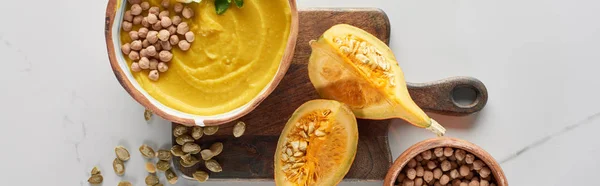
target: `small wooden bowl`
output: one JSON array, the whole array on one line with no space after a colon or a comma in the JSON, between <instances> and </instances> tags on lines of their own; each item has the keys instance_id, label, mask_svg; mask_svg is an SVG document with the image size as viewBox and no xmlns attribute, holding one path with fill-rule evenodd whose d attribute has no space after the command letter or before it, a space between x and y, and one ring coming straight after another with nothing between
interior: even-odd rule
<instances>
[{"instance_id":1,"label":"small wooden bowl","mask_svg":"<svg viewBox=\"0 0 600 186\"><path fill-rule=\"evenodd\" d=\"M120 40L121 24L125 10L126 0L109 0L106 11L105 24L105 37L109 60L116 78L123 87L135 100L154 113L165 119L178 123L188 125L211 126L218 125L233 121L247 114L256 108L276 87L283 78L291 63L295 48L299 26L297 6L295 0L289 0L291 15L291 21L289 37L284 54L281 61L277 72L271 82L253 99L248 103L238 108L226 113L216 115L206 116L196 115L182 112L166 106L161 103L149 95L138 83L134 78L130 71L124 56L120 50Z\"/></svg>"},{"instance_id":2,"label":"small wooden bowl","mask_svg":"<svg viewBox=\"0 0 600 186\"><path fill-rule=\"evenodd\" d=\"M484 150L478 146L474 144L467 141L455 138L445 137L434 138L425 140L415 144L402 153L399 157L394 163L389 170L385 178L383 186L394 186L397 177L405 165L413 158L417 155L425 151L440 147L449 147L461 149L466 151L472 154L483 161L491 170L492 174L496 181L498 186L508 186L508 183L502 169L494 158L488 153Z\"/></svg>"}]
</instances>

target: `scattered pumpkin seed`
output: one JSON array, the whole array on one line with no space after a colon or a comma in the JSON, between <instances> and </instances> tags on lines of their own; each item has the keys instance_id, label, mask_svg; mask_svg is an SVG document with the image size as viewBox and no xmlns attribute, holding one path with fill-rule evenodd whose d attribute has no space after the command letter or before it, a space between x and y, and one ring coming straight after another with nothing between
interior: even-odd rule
<instances>
[{"instance_id":1,"label":"scattered pumpkin seed","mask_svg":"<svg viewBox=\"0 0 600 186\"><path fill-rule=\"evenodd\" d=\"M240 121L238 122L237 122L233 129L233 133L234 137L238 138L239 137L243 135L245 131L245 123L241 121Z\"/></svg>"},{"instance_id":2,"label":"scattered pumpkin seed","mask_svg":"<svg viewBox=\"0 0 600 186\"><path fill-rule=\"evenodd\" d=\"M146 163L145 167L148 172L150 173L154 173L156 172L156 168L152 162L146 162Z\"/></svg>"},{"instance_id":3,"label":"scattered pumpkin seed","mask_svg":"<svg viewBox=\"0 0 600 186\"><path fill-rule=\"evenodd\" d=\"M170 163L167 161L163 160L159 160L156 164L156 166L157 170L165 172L163 171L165 171L170 168Z\"/></svg>"},{"instance_id":4,"label":"scattered pumpkin seed","mask_svg":"<svg viewBox=\"0 0 600 186\"><path fill-rule=\"evenodd\" d=\"M118 184L118 186L132 186L132 184L128 181L120 181Z\"/></svg>"},{"instance_id":5,"label":"scattered pumpkin seed","mask_svg":"<svg viewBox=\"0 0 600 186\"><path fill-rule=\"evenodd\" d=\"M202 182L201 183L206 181L207 179L208 181L209 176L207 172L203 171L197 171L193 174L193 178L197 180L198 182Z\"/></svg>"},{"instance_id":6,"label":"scattered pumpkin seed","mask_svg":"<svg viewBox=\"0 0 600 186\"><path fill-rule=\"evenodd\" d=\"M173 135L176 137L178 137L182 135L187 133L188 131L188 127L187 127L183 125L177 125L173 130Z\"/></svg>"},{"instance_id":7,"label":"scattered pumpkin seed","mask_svg":"<svg viewBox=\"0 0 600 186\"><path fill-rule=\"evenodd\" d=\"M116 158L115 158L113 162L113 168L115 173L120 176L124 174L125 172L125 168L123 163L120 159Z\"/></svg>"},{"instance_id":8,"label":"scattered pumpkin seed","mask_svg":"<svg viewBox=\"0 0 600 186\"><path fill-rule=\"evenodd\" d=\"M205 164L206 168L213 172L220 172L222 171L222 167L220 165L216 160L213 159L205 161Z\"/></svg>"},{"instance_id":9,"label":"scattered pumpkin seed","mask_svg":"<svg viewBox=\"0 0 600 186\"><path fill-rule=\"evenodd\" d=\"M186 154L182 151L182 146L178 145L174 145L171 149L172 156L173 155L179 157L180 157Z\"/></svg>"},{"instance_id":10,"label":"scattered pumpkin seed","mask_svg":"<svg viewBox=\"0 0 600 186\"><path fill-rule=\"evenodd\" d=\"M118 158L122 161L126 161L130 159L130 154L126 148L122 146L116 146L114 150L117 157Z\"/></svg>"},{"instance_id":11,"label":"scattered pumpkin seed","mask_svg":"<svg viewBox=\"0 0 600 186\"><path fill-rule=\"evenodd\" d=\"M93 167L93 169L91 171L91 175L94 175L101 174L101 172L97 167Z\"/></svg>"},{"instance_id":12,"label":"scattered pumpkin seed","mask_svg":"<svg viewBox=\"0 0 600 186\"><path fill-rule=\"evenodd\" d=\"M213 143L210 147L211 152L212 150L213 156L217 156L218 155L222 152L223 148L223 143L219 142L215 142L217 143Z\"/></svg>"},{"instance_id":13,"label":"scattered pumpkin seed","mask_svg":"<svg viewBox=\"0 0 600 186\"><path fill-rule=\"evenodd\" d=\"M145 182L147 185L151 185L153 186L159 183L159 178L154 174L150 174L145 178Z\"/></svg>"},{"instance_id":14,"label":"scattered pumpkin seed","mask_svg":"<svg viewBox=\"0 0 600 186\"><path fill-rule=\"evenodd\" d=\"M192 134L191 132L192 137L196 140L200 139L203 135L203 131L204 129L202 127L198 126L194 126L192 129Z\"/></svg>"},{"instance_id":15,"label":"scattered pumpkin seed","mask_svg":"<svg viewBox=\"0 0 600 186\"><path fill-rule=\"evenodd\" d=\"M89 183L92 184L98 184L102 183L103 179L102 175L98 174L94 175L92 175L88 180Z\"/></svg>"},{"instance_id":16,"label":"scattered pumpkin seed","mask_svg":"<svg viewBox=\"0 0 600 186\"><path fill-rule=\"evenodd\" d=\"M139 150L143 157L149 159L156 157L155 151L149 146L145 144L141 145L143 146L140 146Z\"/></svg>"},{"instance_id":17,"label":"scattered pumpkin seed","mask_svg":"<svg viewBox=\"0 0 600 186\"><path fill-rule=\"evenodd\" d=\"M165 176L169 183L172 184L176 184L177 180L178 182L178 177L172 169L169 169L165 171Z\"/></svg>"},{"instance_id":18,"label":"scattered pumpkin seed","mask_svg":"<svg viewBox=\"0 0 600 186\"><path fill-rule=\"evenodd\" d=\"M186 134L185 134L183 135L182 135L176 138L176 143L180 145L184 145L185 143L194 142L195 140L190 136Z\"/></svg>"},{"instance_id":19,"label":"scattered pumpkin seed","mask_svg":"<svg viewBox=\"0 0 600 186\"><path fill-rule=\"evenodd\" d=\"M152 111L151 111L147 109L145 109L144 116L145 120L148 121L152 118L153 114Z\"/></svg>"},{"instance_id":20,"label":"scattered pumpkin seed","mask_svg":"<svg viewBox=\"0 0 600 186\"><path fill-rule=\"evenodd\" d=\"M212 159L213 156L214 158L213 152L209 149L205 149L200 152L200 153L203 160L207 160Z\"/></svg>"},{"instance_id":21,"label":"scattered pumpkin seed","mask_svg":"<svg viewBox=\"0 0 600 186\"><path fill-rule=\"evenodd\" d=\"M200 152L201 151L201 147L197 144L193 143L187 143L182 146L182 151L185 153L196 154Z\"/></svg>"},{"instance_id":22,"label":"scattered pumpkin seed","mask_svg":"<svg viewBox=\"0 0 600 186\"><path fill-rule=\"evenodd\" d=\"M191 167L197 164L198 162L199 164L199 160L196 157L192 156L191 156L185 160L183 158L185 156L182 156L182 160L181 159L180 164L184 167Z\"/></svg>"},{"instance_id":23,"label":"scattered pumpkin seed","mask_svg":"<svg viewBox=\"0 0 600 186\"><path fill-rule=\"evenodd\" d=\"M209 127L205 127L203 130L204 134L207 135L212 135L216 133L219 129L219 127L217 126L207 126Z\"/></svg>"},{"instance_id":24,"label":"scattered pumpkin seed","mask_svg":"<svg viewBox=\"0 0 600 186\"><path fill-rule=\"evenodd\" d=\"M161 149L162 150L158 150L157 155L158 159L168 161L171 159L171 152L169 150L165 150Z\"/></svg>"}]
</instances>

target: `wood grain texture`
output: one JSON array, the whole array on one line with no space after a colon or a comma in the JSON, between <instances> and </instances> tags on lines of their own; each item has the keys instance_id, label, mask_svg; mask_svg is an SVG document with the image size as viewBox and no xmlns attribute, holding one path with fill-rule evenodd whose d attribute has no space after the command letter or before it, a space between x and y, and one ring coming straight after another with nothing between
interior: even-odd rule
<instances>
[{"instance_id":1,"label":"wood grain texture","mask_svg":"<svg viewBox=\"0 0 600 186\"><path fill-rule=\"evenodd\" d=\"M240 119L246 123L247 127L244 136L235 139L232 135L232 129L234 122L219 126L220 130L214 136L205 136L199 140L202 148L208 148L213 142L224 142L224 151L215 159L222 164L223 172L210 174L210 180L225 180L229 181L242 180L273 180L273 157L279 136L291 114L302 104L307 101L319 98L308 77L307 65L311 50L308 42L319 37L322 33L333 25L343 23L350 24L363 29L377 37L388 44L390 36L390 25L386 14L378 9L307 9L299 11L300 26L295 54L287 73L279 85L270 96L266 99L252 112ZM366 120L358 119L359 141L356 157L352 166L345 178L346 181L380 181L384 179L392 160L388 142L388 130L391 120ZM416 103L421 106L429 106L429 110L458 115L457 113L470 113L478 111L478 109L457 112L452 105L447 105L436 106L437 99L447 98L451 92L447 89L438 92L439 87L452 87L463 84L470 85L471 81L463 81L465 77L460 77L427 84L411 84L408 91L417 98ZM189 168L181 167L176 157L173 164L189 178L197 170L207 170L202 163ZM485 104L485 100L476 104ZM438 95L426 96L433 93Z\"/></svg>"},{"instance_id":2,"label":"wood grain texture","mask_svg":"<svg viewBox=\"0 0 600 186\"><path fill-rule=\"evenodd\" d=\"M455 138L445 137L439 137L437 138L433 138L422 141L410 147L405 151L397 158L387 174L384 181L384 186L393 186L397 176L405 165L413 158L417 155L424 151L440 147L450 147L455 148L462 149L472 154L476 157L480 159L490 168L498 186L508 186L508 182L504 173L502 169L496 160L487 152L480 147L474 144L467 141Z\"/></svg>"}]
</instances>

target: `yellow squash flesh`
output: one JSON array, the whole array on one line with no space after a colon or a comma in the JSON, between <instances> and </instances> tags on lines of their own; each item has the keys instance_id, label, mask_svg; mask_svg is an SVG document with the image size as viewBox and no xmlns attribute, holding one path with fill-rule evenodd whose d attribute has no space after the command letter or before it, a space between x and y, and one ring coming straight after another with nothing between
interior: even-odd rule
<instances>
[{"instance_id":1,"label":"yellow squash flesh","mask_svg":"<svg viewBox=\"0 0 600 186\"><path fill-rule=\"evenodd\" d=\"M404 74L399 66L393 53L389 47L376 37L361 29L350 25L338 24L329 29L316 41L310 43L312 50L308 66L309 78L319 94L323 98L336 100L347 104L358 118L369 119L378 119L401 118L416 126L429 129L440 136L446 131L443 127L426 115L424 111L415 104L408 92L404 78Z\"/></svg>"},{"instance_id":2,"label":"yellow squash flesh","mask_svg":"<svg viewBox=\"0 0 600 186\"><path fill-rule=\"evenodd\" d=\"M277 149L274 160L274 173L276 186L294 186L298 185L307 186L317 186L321 185L325 186L336 185L340 182L349 170L356 154L356 150L358 142L358 131L355 117L350 109L342 103L331 100L313 100L305 103L297 109L288 121L279 139ZM288 155L289 151L293 154L302 151L302 156ZM319 134L318 130L324 132Z\"/></svg>"}]
</instances>

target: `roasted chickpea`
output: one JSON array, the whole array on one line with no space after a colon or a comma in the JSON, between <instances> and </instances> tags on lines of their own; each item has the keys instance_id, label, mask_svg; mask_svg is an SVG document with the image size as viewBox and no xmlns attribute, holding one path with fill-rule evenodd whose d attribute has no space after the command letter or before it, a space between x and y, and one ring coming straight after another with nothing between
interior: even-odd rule
<instances>
[{"instance_id":1,"label":"roasted chickpea","mask_svg":"<svg viewBox=\"0 0 600 186\"><path fill-rule=\"evenodd\" d=\"M176 35L171 35L169 39L171 45L177 45L179 42L179 37Z\"/></svg>"},{"instance_id":2,"label":"roasted chickpea","mask_svg":"<svg viewBox=\"0 0 600 186\"><path fill-rule=\"evenodd\" d=\"M150 24L154 24L158 22L158 17L154 14L149 14L147 17L148 23Z\"/></svg>"},{"instance_id":3,"label":"roasted chickpea","mask_svg":"<svg viewBox=\"0 0 600 186\"><path fill-rule=\"evenodd\" d=\"M147 35L149 31L147 28L143 27L139 29L137 33L138 33L138 37L141 38L146 38Z\"/></svg>"},{"instance_id":4,"label":"roasted chickpea","mask_svg":"<svg viewBox=\"0 0 600 186\"><path fill-rule=\"evenodd\" d=\"M171 35L175 35L176 33L177 28L173 25L171 25L171 26L167 28L167 29Z\"/></svg>"},{"instance_id":5,"label":"roasted chickpea","mask_svg":"<svg viewBox=\"0 0 600 186\"><path fill-rule=\"evenodd\" d=\"M146 49L148 56L150 56L154 57L156 54L157 53L156 48L155 46L151 45L152 46L148 46Z\"/></svg>"},{"instance_id":6,"label":"roasted chickpea","mask_svg":"<svg viewBox=\"0 0 600 186\"><path fill-rule=\"evenodd\" d=\"M149 14L153 14L157 16L159 15L160 9L159 7L154 6L150 8L148 12Z\"/></svg>"},{"instance_id":7,"label":"roasted chickpea","mask_svg":"<svg viewBox=\"0 0 600 186\"><path fill-rule=\"evenodd\" d=\"M122 25L122 29L127 32L131 31L132 30L132 26L133 26L131 22L125 21L123 21L121 27Z\"/></svg>"},{"instance_id":8,"label":"roasted chickpea","mask_svg":"<svg viewBox=\"0 0 600 186\"><path fill-rule=\"evenodd\" d=\"M167 28L172 25L172 21L168 16L166 17L162 17L161 20L161 24L163 28Z\"/></svg>"},{"instance_id":9,"label":"roasted chickpea","mask_svg":"<svg viewBox=\"0 0 600 186\"><path fill-rule=\"evenodd\" d=\"M171 18L172 22L173 25L177 25L182 22L182 21L181 17L180 17L176 15L177 16L174 16Z\"/></svg>"},{"instance_id":10,"label":"roasted chickpea","mask_svg":"<svg viewBox=\"0 0 600 186\"><path fill-rule=\"evenodd\" d=\"M163 41L167 41L169 38L170 34L168 30L164 29L163 29L159 31L158 36L159 40Z\"/></svg>"},{"instance_id":11,"label":"roasted chickpea","mask_svg":"<svg viewBox=\"0 0 600 186\"><path fill-rule=\"evenodd\" d=\"M160 61L164 62L168 62L172 60L173 54L171 52L164 50L159 53L159 57Z\"/></svg>"},{"instance_id":12,"label":"roasted chickpea","mask_svg":"<svg viewBox=\"0 0 600 186\"><path fill-rule=\"evenodd\" d=\"M142 10L148 10L150 8L150 4L148 2L144 1L145 2L140 3L140 7L141 5Z\"/></svg>"},{"instance_id":13,"label":"roasted chickpea","mask_svg":"<svg viewBox=\"0 0 600 186\"><path fill-rule=\"evenodd\" d=\"M163 10L165 11L161 11L158 16L158 18L162 20L164 16L165 17L169 17L169 13L170 14L167 10Z\"/></svg>"},{"instance_id":14,"label":"roasted chickpea","mask_svg":"<svg viewBox=\"0 0 600 186\"><path fill-rule=\"evenodd\" d=\"M191 43L192 42L195 40L195 36L193 32L189 31L185 33L185 37L187 41Z\"/></svg>"},{"instance_id":15,"label":"roasted chickpea","mask_svg":"<svg viewBox=\"0 0 600 186\"><path fill-rule=\"evenodd\" d=\"M131 39L134 40L138 40L139 38L138 32L136 31L130 31L128 34Z\"/></svg>"},{"instance_id":16,"label":"roasted chickpea","mask_svg":"<svg viewBox=\"0 0 600 186\"><path fill-rule=\"evenodd\" d=\"M132 22L133 20L133 15L131 14L131 10L127 10L124 14L124 16L123 20L125 21Z\"/></svg>"},{"instance_id":17,"label":"roasted chickpea","mask_svg":"<svg viewBox=\"0 0 600 186\"><path fill-rule=\"evenodd\" d=\"M140 62L138 62L141 69L149 69L150 67L150 62L148 58L147 57L143 57L138 61Z\"/></svg>"},{"instance_id":18,"label":"roasted chickpea","mask_svg":"<svg viewBox=\"0 0 600 186\"><path fill-rule=\"evenodd\" d=\"M190 45L186 40L182 40L181 41L180 40L178 44L179 48L183 51L186 51L190 49Z\"/></svg>"},{"instance_id":19,"label":"roasted chickpea","mask_svg":"<svg viewBox=\"0 0 600 186\"><path fill-rule=\"evenodd\" d=\"M121 46L121 51L122 49L123 54L128 55L131 51L130 45L129 43L125 43L125 44Z\"/></svg>"},{"instance_id":20,"label":"roasted chickpea","mask_svg":"<svg viewBox=\"0 0 600 186\"><path fill-rule=\"evenodd\" d=\"M131 60L135 61L140 59L139 53L136 51L131 51L128 55L128 56Z\"/></svg>"},{"instance_id":21,"label":"roasted chickpea","mask_svg":"<svg viewBox=\"0 0 600 186\"><path fill-rule=\"evenodd\" d=\"M183 35L190 30L189 29L189 28L187 23L185 22L180 23L177 27L177 33L181 35Z\"/></svg>"},{"instance_id":22,"label":"roasted chickpea","mask_svg":"<svg viewBox=\"0 0 600 186\"><path fill-rule=\"evenodd\" d=\"M169 41L159 41L160 44L162 49L164 50L168 50L167 51L172 49L172 44L171 46Z\"/></svg>"},{"instance_id":23,"label":"roasted chickpea","mask_svg":"<svg viewBox=\"0 0 600 186\"><path fill-rule=\"evenodd\" d=\"M131 49L137 51L141 50L142 48L142 41L138 40L133 40L135 41L132 41L131 45Z\"/></svg>"},{"instance_id":24,"label":"roasted chickpea","mask_svg":"<svg viewBox=\"0 0 600 186\"><path fill-rule=\"evenodd\" d=\"M168 66L165 64L167 63L161 62L159 64L158 62L158 67L157 67L159 72L166 72L168 70Z\"/></svg>"},{"instance_id":25,"label":"roasted chickpea","mask_svg":"<svg viewBox=\"0 0 600 186\"><path fill-rule=\"evenodd\" d=\"M138 63L137 62L133 62L131 65L131 71L136 72L140 72L141 70L141 69Z\"/></svg>"},{"instance_id":26,"label":"roasted chickpea","mask_svg":"<svg viewBox=\"0 0 600 186\"><path fill-rule=\"evenodd\" d=\"M150 80L157 81L159 78L159 72L156 70L152 70L149 72L149 76L148 76Z\"/></svg>"},{"instance_id":27,"label":"roasted chickpea","mask_svg":"<svg viewBox=\"0 0 600 186\"><path fill-rule=\"evenodd\" d=\"M193 10L189 7L185 7L182 11L183 18L184 17L186 18L189 19L194 16L194 14Z\"/></svg>"},{"instance_id":28,"label":"roasted chickpea","mask_svg":"<svg viewBox=\"0 0 600 186\"><path fill-rule=\"evenodd\" d=\"M175 13L179 13L182 12L183 8L184 8L182 3L177 2L177 3L174 4L173 9Z\"/></svg>"},{"instance_id":29,"label":"roasted chickpea","mask_svg":"<svg viewBox=\"0 0 600 186\"><path fill-rule=\"evenodd\" d=\"M142 11L142 7L138 4L133 4L131 7L131 14L135 16L138 15L140 15Z\"/></svg>"}]
</instances>

